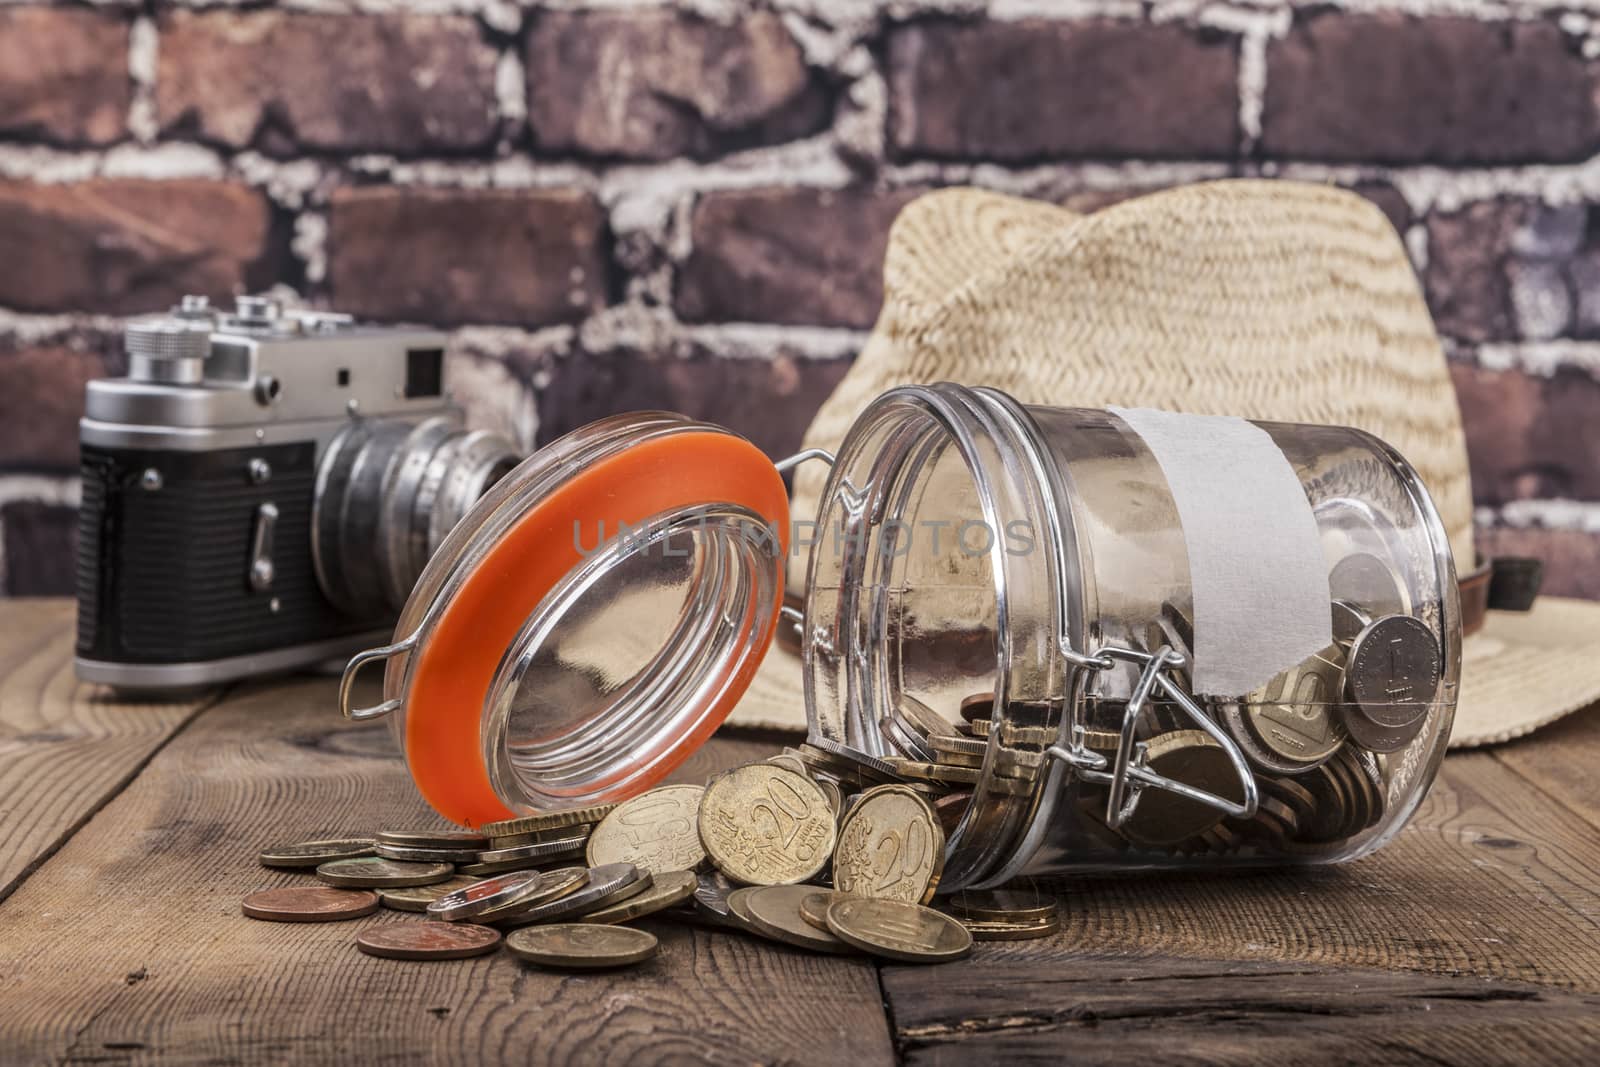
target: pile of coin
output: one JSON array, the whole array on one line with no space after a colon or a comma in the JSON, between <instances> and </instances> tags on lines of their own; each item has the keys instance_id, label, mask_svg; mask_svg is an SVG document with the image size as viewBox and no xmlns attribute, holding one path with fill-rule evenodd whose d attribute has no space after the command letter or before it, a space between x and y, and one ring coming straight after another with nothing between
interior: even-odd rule
<instances>
[{"instance_id":1,"label":"pile of coin","mask_svg":"<svg viewBox=\"0 0 1600 1067\"><path fill-rule=\"evenodd\" d=\"M368 838L313 841L266 849L259 858L269 867L313 870L324 886L268 890L245 899L245 915L279 921L325 921L369 915L379 907L423 913L432 921L381 924L356 939L362 952L398 958L459 958L493 951L503 938L508 951L531 963L575 968L617 966L647 961L658 949L653 933L622 925L651 917L731 929L816 952L869 954L902 962L942 962L966 955L974 940L1049 936L1059 928L1055 899L1036 892L956 895L942 911L931 906L944 863L947 815L938 805L953 795L928 780L901 780L887 764L809 743L719 774L703 786L669 784L618 804L525 816L471 830L387 831Z\"/></svg>"}]
</instances>

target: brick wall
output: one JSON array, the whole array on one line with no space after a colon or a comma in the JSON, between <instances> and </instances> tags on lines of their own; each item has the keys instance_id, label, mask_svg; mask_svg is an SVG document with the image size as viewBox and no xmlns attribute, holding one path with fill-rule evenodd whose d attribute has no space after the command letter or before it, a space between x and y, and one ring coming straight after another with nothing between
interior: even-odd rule
<instances>
[{"instance_id":1,"label":"brick wall","mask_svg":"<svg viewBox=\"0 0 1600 1067\"><path fill-rule=\"evenodd\" d=\"M1262 175L1333 181L1371 196L1405 234L1451 354L1468 424L1484 544L1492 550L1546 555L1552 591L1600 597L1600 27L1579 1L1273 0L702 0L677 6L627 0L302 0L250 4L101 0L90 6L0 0L0 590L17 595L68 590L77 416L86 379L121 370L120 317L162 307L181 293L268 289L373 318L450 326L453 371L474 419L540 442L610 411L661 405L729 423L775 454L790 449L873 322L885 228L917 189L968 182L1091 208L1140 190L1222 175Z\"/></svg>"}]
</instances>

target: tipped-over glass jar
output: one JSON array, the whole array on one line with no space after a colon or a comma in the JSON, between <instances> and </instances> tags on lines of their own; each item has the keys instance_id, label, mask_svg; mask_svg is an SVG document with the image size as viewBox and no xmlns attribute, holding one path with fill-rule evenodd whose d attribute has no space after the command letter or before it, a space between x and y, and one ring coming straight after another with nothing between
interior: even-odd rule
<instances>
[{"instance_id":1,"label":"tipped-over glass jar","mask_svg":"<svg viewBox=\"0 0 1600 1067\"><path fill-rule=\"evenodd\" d=\"M346 670L340 705L353 718L390 714L418 788L442 815L471 826L525 812L620 800L657 783L710 735L749 685L779 626L797 628L812 751L845 778L904 780L933 795L948 832L942 890L999 883L1019 874L1146 866L1332 862L1358 857L1388 840L1414 811L1443 759L1456 699L1462 629L1449 543L1427 493L1406 460L1370 434L1346 428L1021 405L1000 392L946 384L890 390L860 415L836 457L812 451L774 465L745 440L721 428L661 412L619 416L578 430L532 456L480 501L434 555L401 616L394 644L356 656ZM806 524L810 561L803 611L783 605L782 575L791 537L781 470L814 458L832 465L815 524ZM371 661L387 661L382 704L352 708L353 677Z\"/></svg>"}]
</instances>

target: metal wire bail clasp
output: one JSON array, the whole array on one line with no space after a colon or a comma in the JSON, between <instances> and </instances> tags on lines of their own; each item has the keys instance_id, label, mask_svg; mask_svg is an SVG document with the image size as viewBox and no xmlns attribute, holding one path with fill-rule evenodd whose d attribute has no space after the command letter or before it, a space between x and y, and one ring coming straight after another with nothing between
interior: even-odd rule
<instances>
[{"instance_id":1,"label":"metal wire bail clasp","mask_svg":"<svg viewBox=\"0 0 1600 1067\"><path fill-rule=\"evenodd\" d=\"M363 667L370 663L387 660L397 654L411 651L417 643L417 635L414 633L401 641L382 647L359 652L351 658L344 669L341 679L338 698L340 711L344 718L354 721L363 721L383 717L400 708L403 702L401 698L393 698L374 706L363 708L352 708L351 701L355 679Z\"/></svg>"},{"instance_id":2,"label":"metal wire bail clasp","mask_svg":"<svg viewBox=\"0 0 1600 1067\"><path fill-rule=\"evenodd\" d=\"M1097 755L1080 749L1081 738L1075 738L1074 751L1052 745L1049 754L1068 763L1086 780L1109 785L1105 822L1112 830L1121 826L1135 811L1143 788L1151 787L1169 791L1236 817L1251 818L1256 813L1260 793L1244 754L1170 673L1186 665L1185 657L1165 644L1152 653L1112 646L1101 648L1080 665L1103 670L1114 659L1143 665L1124 712L1117 749L1108 772L1085 757ZM1135 739L1136 725L1153 693L1157 691L1180 706L1190 719L1222 748L1242 785L1242 803L1191 786L1158 773L1144 763L1145 747Z\"/></svg>"}]
</instances>

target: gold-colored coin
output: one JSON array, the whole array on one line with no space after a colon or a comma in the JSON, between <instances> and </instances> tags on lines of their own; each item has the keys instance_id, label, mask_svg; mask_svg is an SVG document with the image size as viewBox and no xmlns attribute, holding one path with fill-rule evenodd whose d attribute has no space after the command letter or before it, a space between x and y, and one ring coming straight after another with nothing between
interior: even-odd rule
<instances>
[{"instance_id":1,"label":"gold-colored coin","mask_svg":"<svg viewBox=\"0 0 1600 1067\"><path fill-rule=\"evenodd\" d=\"M587 844L586 857L590 867L625 861L654 874L677 871L692 871L705 861L705 852L699 838L698 819L703 787L692 785L672 785L651 790L618 805L596 827Z\"/></svg>"},{"instance_id":2,"label":"gold-colored coin","mask_svg":"<svg viewBox=\"0 0 1600 1067\"><path fill-rule=\"evenodd\" d=\"M1020 922L963 919L959 920L976 941L1014 940L1026 940L1044 938L1059 932L1061 923L1058 916L1053 915L1044 920Z\"/></svg>"},{"instance_id":3,"label":"gold-colored coin","mask_svg":"<svg viewBox=\"0 0 1600 1067\"><path fill-rule=\"evenodd\" d=\"M1009 923L1015 925L1046 922L1057 917L1058 902L1055 897L1027 887L1024 882L1021 886L989 890L968 889L955 893L945 901L945 908L962 921L993 922Z\"/></svg>"},{"instance_id":4,"label":"gold-colored coin","mask_svg":"<svg viewBox=\"0 0 1600 1067\"><path fill-rule=\"evenodd\" d=\"M654 874L651 886L647 890L619 902L585 914L578 921L583 923L610 924L625 923L675 906L691 898L699 884L696 874L689 871L673 871Z\"/></svg>"},{"instance_id":5,"label":"gold-colored coin","mask_svg":"<svg viewBox=\"0 0 1600 1067\"><path fill-rule=\"evenodd\" d=\"M928 907L899 901L843 895L829 906L827 920L830 931L841 939L873 955L908 963L937 963L961 958L970 953L974 938L956 919Z\"/></svg>"},{"instance_id":6,"label":"gold-colored coin","mask_svg":"<svg viewBox=\"0 0 1600 1067\"><path fill-rule=\"evenodd\" d=\"M1156 772L1188 786L1242 803L1242 785L1226 750L1201 729L1163 733L1147 743L1147 764ZM1222 820L1224 813L1205 803L1166 790L1144 789L1134 813L1117 829L1128 840L1140 845L1161 846L1178 844L1211 828Z\"/></svg>"},{"instance_id":7,"label":"gold-colored coin","mask_svg":"<svg viewBox=\"0 0 1600 1067\"><path fill-rule=\"evenodd\" d=\"M640 963L654 956L659 948L658 938L646 931L628 927L573 923L523 927L507 935L505 943L510 952L522 960L547 966L577 969L600 969Z\"/></svg>"},{"instance_id":8,"label":"gold-colored coin","mask_svg":"<svg viewBox=\"0 0 1600 1067\"><path fill-rule=\"evenodd\" d=\"M550 812L545 812L487 824L481 828L481 832L492 838L535 833L548 830L597 823L614 808L616 804L601 804Z\"/></svg>"},{"instance_id":9,"label":"gold-colored coin","mask_svg":"<svg viewBox=\"0 0 1600 1067\"><path fill-rule=\"evenodd\" d=\"M802 919L819 930L827 930L826 913L833 900L842 895L836 891L823 889L815 889L801 898L798 911Z\"/></svg>"},{"instance_id":10,"label":"gold-colored coin","mask_svg":"<svg viewBox=\"0 0 1600 1067\"><path fill-rule=\"evenodd\" d=\"M737 891L735 895L741 897L742 915L746 917L758 933L772 940L815 951L835 953L847 953L853 951L852 947L828 930L817 928L804 920L799 911L801 901L814 892L812 887L799 885L782 885L749 888Z\"/></svg>"},{"instance_id":11,"label":"gold-colored coin","mask_svg":"<svg viewBox=\"0 0 1600 1067\"><path fill-rule=\"evenodd\" d=\"M922 904L931 899L943 869L945 835L936 813L922 796L906 786L888 785L866 791L841 824L833 868L834 886L842 892Z\"/></svg>"},{"instance_id":12,"label":"gold-colored coin","mask_svg":"<svg viewBox=\"0 0 1600 1067\"><path fill-rule=\"evenodd\" d=\"M758 763L742 766L717 777L706 788L699 809L699 837L712 862L730 878L748 885L772 885L804 882L818 875L831 858L837 835L835 816L822 791L810 778L781 767Z\"/></svg>"},{"instance_id":13,"label":"gold-colored coin","mask_svg":"<svg viewBox=\"0 0 1600 1067\"><path fill-rule=\"evenodd\" d=\"M768 758L766 762L773 765L782 767L810 777L810 773L804 762L798 756L791 753L782 753Z\"/></svg>"},{"instance_id":14,"label":"gold-colored coin","mask_svg":"<svg viewBox=\"0 0 1600 1067\"><path fill-rule=\"evenodd\" d=\"M382 906L395 910L414 912L426 912L429 904L440 897L479 883L479 878L457 876L448 881L424 886L383 889L378 893Z\"/></svg>"}]
</instances>

